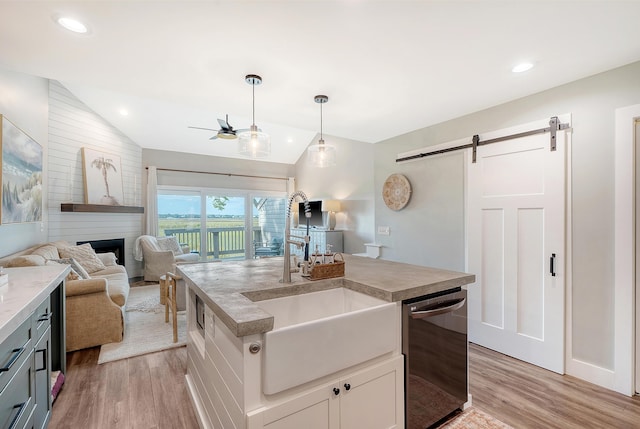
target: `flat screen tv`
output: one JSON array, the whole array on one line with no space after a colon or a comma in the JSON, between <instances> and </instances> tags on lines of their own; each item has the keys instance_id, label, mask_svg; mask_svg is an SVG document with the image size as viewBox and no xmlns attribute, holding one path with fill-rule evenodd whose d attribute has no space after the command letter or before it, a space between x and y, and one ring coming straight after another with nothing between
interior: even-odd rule
<instances>
[{"instance_id":1,"label":"flat screen tv","mask_svg":"<svg viewBox=\"0 0 640 429\"><path fill-rule=\"evenodd\" d=\"M320 228L324 227L324 226L321 208L322 208L322 201L309 201L309 205L311 212L311 217L309 220L309 227ZM299 205L298 223L300 228L306 227L306 221L304 203L300 202Z\"/></svg>"}]
</instances>

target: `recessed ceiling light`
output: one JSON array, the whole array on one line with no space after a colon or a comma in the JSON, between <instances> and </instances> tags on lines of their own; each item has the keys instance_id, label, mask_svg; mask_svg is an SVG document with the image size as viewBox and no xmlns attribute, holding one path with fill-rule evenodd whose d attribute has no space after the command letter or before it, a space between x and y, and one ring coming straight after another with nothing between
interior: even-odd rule
<instances>
[{"instance_id":1,"label":"recessed ceiling light","mask_svg":"<svg viewBox=\"0 0 640 429\"><path fill-rule=\"evenodd\" d=\"M57 23L66 29L76 33L83 34L87 33L88 29L86 25L79 21L73 18L67 17L57 17Z\"/></svg>"},{"instance_id":2,"label":"recessed ceiling light","mask_svg":"<svg viewBox=\"0 0 640 429\"><path fill-rule=\"evenodd\" d=\"M525 62L517 65L512 68L512 72L515 73L521 73L529 70L534 67L532 63Z\"/></svg>"},{"instance_id":3,"label":"recessed ceiling light","mask_svg":"<svg viewBox=\"0 0 640 429\"><path fill-rule=\"evenodd\" d=\"M123 108L119 110L119 113L123 116L127 116L129 114L128 110L127 110Z\"/></svg>"}]
</instances>

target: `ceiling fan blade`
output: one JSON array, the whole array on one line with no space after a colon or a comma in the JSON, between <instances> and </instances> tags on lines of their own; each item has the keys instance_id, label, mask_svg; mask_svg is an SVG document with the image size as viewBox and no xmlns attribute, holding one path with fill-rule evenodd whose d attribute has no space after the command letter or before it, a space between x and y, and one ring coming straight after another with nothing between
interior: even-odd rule
<instances>
[{"instance_id":1,"label":"ceiling fan blade","mask_svg":"<svg viewBox=\"0 0 640 429\"><path fill-rule=\"evenodd\" d=\"M198 127L188 126L188 128L204 130L217 132L219 130L215 129L206 128Z\"/></svg>"},{"instance_id":2,"label":"ceiling fan blade","mask_svg":"<svg viewBox=\"0 0 640 429\"><path fill-rule=\"evenodd\" d=\"M231 130L232 128L226 120L223 120L218 118L217 120L220 125L221 129L226 130L224 129L228 129Z\"/></svg>"},{"instance_id":3,"label":"ceiling fan blade","mask_svg":"<svg viewBox=\"0 0 640 429\"><path fill-rule=\"evenodd\" d=\"M218 138L218 137L217 133L216 135L212 136L209 140L214 140Z\"/></svg>"}]
</instances>

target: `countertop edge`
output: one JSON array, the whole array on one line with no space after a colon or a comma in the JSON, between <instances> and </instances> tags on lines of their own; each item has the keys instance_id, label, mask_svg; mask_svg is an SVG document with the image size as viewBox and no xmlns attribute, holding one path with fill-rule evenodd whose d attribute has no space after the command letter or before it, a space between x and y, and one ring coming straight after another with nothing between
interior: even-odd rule
<instances>
[{"instance_id":1,"label":"countertop edge","mask_svg":"<svg viewBox=\"0 0 640 429\"><path fill-rule=\"evenodd\" d=\"M33 296L26 302L22 303L22 306L13 313L0 327L0 343L4 342L14 331L32 314L48 295L63 281L70 270L70 266L59 264L60 271L52 278ZM13 282L11 274L16 272L16 270L25 270L28 268L6 268L5 272L9 273L9 286ZM27 267L30 269L36 269L41 267Z\"/></svg>"}]
</instances>

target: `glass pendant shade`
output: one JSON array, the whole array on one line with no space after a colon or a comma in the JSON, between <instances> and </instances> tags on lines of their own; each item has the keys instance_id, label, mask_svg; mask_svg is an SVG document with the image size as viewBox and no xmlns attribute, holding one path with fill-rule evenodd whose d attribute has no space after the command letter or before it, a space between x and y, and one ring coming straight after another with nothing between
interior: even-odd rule
<instances>
[{"instance_id":1,"label":"glass pendant shade","mask_svg":"<svg viewBox=\"0 0 640 429\"><path fill-rule=\"evenodd\" d=\"M262 79L259 75L250 74L245 77L246 83L252 85L252 113L253 123L248 131L245 131L238 134L238 153L244 156L252 158L264 158L269 156L271 152L270 136L263 132L261 132L255 124L255 86L262 83Z\"/></svg>"},{"instance_id":2,"label":"glass pendant shade","mask_svg":"<svg viewBox=\"0 0 640 429\"><path fill-rule=\"evenodd\" d=\"M322 168L336 166L336 150L335 146L326 144L323 138L322 127L323 123L322 118L322 105L328 102L328 97L325 95L316 95L313 100L320 105L320 137L318 144L309 146L307 151L309 162L312 166Z\"/></svg>"},{"instance_id":3,"label":"glass pendant shade","mask_svg":"<svg viewBox=\"0 0 640 429\"><path fill-rule=\"evenodd\" d=\"M326 144L325 145L324 140L320 139L318 144L309 146L308 151L308 155L309 161L313 166L321 168L330 167L336 165L336 150L335 146Z\"/></svg>"},{"instance_id":4,"label":"glass pendant shade","mask_svg":"<svg viewBox=\"0 0 640 429\"><path fill-rule=\"evenodd\" d=\"M242 132L238 136L238 151L241 155L252 158L264 158L270 156L271 148L270 138L268 134L258 131L257 126L252 125L249 131Z\"/></svg>"}]
</instances>

